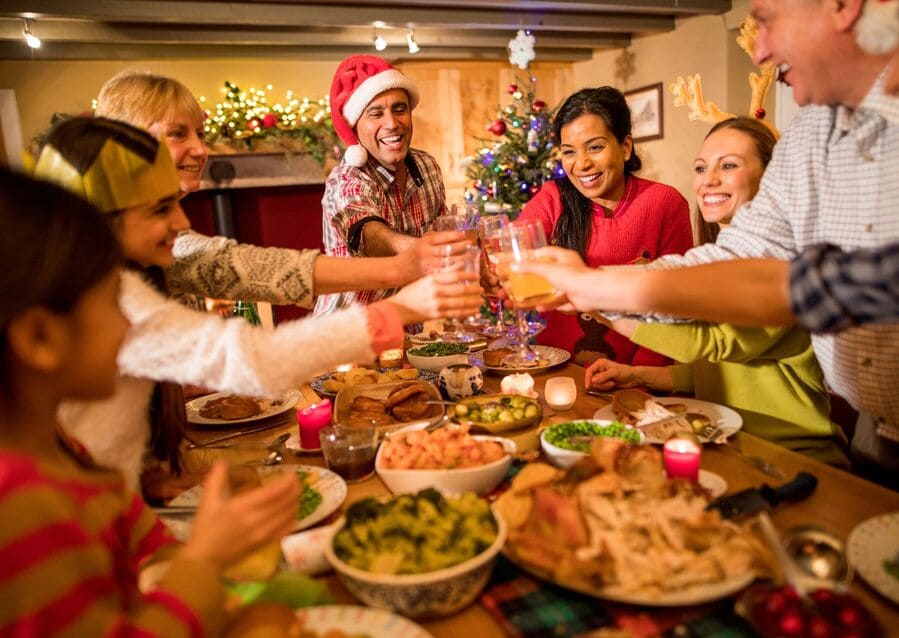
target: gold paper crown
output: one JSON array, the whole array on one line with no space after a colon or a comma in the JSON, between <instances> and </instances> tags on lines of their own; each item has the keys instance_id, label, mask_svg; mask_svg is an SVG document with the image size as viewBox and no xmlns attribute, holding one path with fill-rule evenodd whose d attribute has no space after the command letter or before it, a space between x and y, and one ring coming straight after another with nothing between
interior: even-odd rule
<instances>
[{"instance_id":1,"label":"gold paper crown","mask_svg":"<svg viewBox=\"0 0 899 638\"><path fill-rule=\"evenodd\" d=\"M735 117L735 115L721 110L714 102L706 102L703 96L700 74L696 74L685 78L679 75L674 83L668 86L674 97L674 106L687 106L689 110L688 118L692 121L704 121L714 124ZM749 80L752 92L748 115L762 121L772 132L777 140L780 136L775 126L765 119L766 112L763 106L766 94L775 76L775 68L772 62L767 62L759 67L761 73L749 72ZM736 42L752 58L756 39L758 35L758 26L750 14L743 22Z\"/></svg>"}]
</instances>

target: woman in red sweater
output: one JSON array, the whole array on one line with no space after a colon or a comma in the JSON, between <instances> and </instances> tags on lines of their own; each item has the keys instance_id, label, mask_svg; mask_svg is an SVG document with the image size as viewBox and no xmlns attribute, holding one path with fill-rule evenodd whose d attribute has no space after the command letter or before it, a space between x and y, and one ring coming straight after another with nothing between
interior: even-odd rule
<instances>
[{"instance_id":1,"label":"woman in red sweater","mask_svg":"<svg viewBox=\"0 0 899 638\"><path fill-rule=\"evenodd\" d=\"M554 134L560 145L562 165L566 176L544 185L540 192L525 206L519 219L541 222L552 244L576 250L590 267L648 261L669 253L683 253L693 245L688 203L674 188L632 175L643 166L634 149L631 133L631 114L622 92L607 86L582 90L570 96L559 109L553 121ZM590 363L600 356L631 365L667 365L669 359L637 345L585 315L573 315L552 311L547 314L547 328L538 339L541 343L567 349L581 365Z\"/></svg>"}]
</instances>

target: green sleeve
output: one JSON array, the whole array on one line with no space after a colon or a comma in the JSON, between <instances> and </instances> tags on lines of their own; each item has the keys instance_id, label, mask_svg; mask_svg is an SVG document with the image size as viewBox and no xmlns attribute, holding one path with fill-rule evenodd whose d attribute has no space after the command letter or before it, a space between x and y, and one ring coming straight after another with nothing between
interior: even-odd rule
<instances>
[{"instance_id":1,"label":"green sleeve","mask_svg":"<svg viewBox=\"0 0 899 638\"><path fill-rule=\"evenodd\" d=\"M689 365L680 364L669 366L673 377L673 391L677 393L688 393L692 394L694 390L693 385L692 371Z\"/></svg>"},{"instance_id":2,"label":"green sleeve","mask_svg":"<svg viewBox=\"0 0 899 638\"><path fill-rule=\"evenodd\" d=\"M728 324L719 324L702 322L680 324L640 323L631 338L633 342L670 357L681 363L688 363L696 361L745 363L760 358L780 358L771 352L789 328L775 327L769 328L739 327Z\"/></svg>"}]
</instances>

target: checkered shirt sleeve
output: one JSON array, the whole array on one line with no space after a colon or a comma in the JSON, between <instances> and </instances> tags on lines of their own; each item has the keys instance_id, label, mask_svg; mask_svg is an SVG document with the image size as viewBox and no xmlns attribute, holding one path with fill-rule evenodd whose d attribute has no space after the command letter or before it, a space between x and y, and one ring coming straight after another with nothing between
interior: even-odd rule
<instances>
[{"instance_id":1,"label":"checkered shirt sleeve","mask_svg":"<svg viewBox=\"0 0 899 638\"><path fill-rule=\"evenodd\" d=\"M894 243L879 249L861 249L847 253L830 243L808 247L791 263L790 278L790 290L791 306L799 324L814 332L840 331L858 324L899 322L899 244Z\"/></svg>"}]
</instances>

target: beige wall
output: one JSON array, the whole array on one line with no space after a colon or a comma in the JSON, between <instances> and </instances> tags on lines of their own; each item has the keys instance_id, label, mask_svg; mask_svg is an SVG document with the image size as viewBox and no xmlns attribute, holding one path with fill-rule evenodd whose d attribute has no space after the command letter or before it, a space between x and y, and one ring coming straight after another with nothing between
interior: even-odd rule
<instances>
[{"instance_id":1,"label":"beige wall","mask_svg":"<svg viewBox=\"0 0 899 638\"><path fill-rule=\"evenodd\" d=\"M266 83L273 84L273 98L277 101L283 100L285 91L291 89L300 97L320 98L328 92L332 75L338 61L293 62L281 60L246 60L222 59L221 60L145 61L36 61L32 62L0 61L0 88L15 89L21 118L23 135L26 141L46 129L54 112L79 113L90 109L90 103L106 80L123 69L131 68L148 70L176 77L198 95L205 95L213 104L219 100L224 81L229 80L248 90L252 85L259 89Z\"/></svg>"},{"instance_id":2,"label":"beige wall","mask_svg":"<svg viewBox=\"0 0 899 638\"><path fill-rule=\"evenodd\" d=\"M748 110L751 93L747 73L756 69L749 58L736 44L736 37L748 3L737 1L734 10L725 16L711 16L680 19L674 32L634 39L630 49L634 56L635 72L624 82L615 77L616 63L621 51L596 52L592 60L573 64L574 89L607 84L625 91L660 82L664 85L663 111L664 139L638 144L637 150L643 162L641 176L675 186L693 206L692 187L692 162L710 125L704 122L689 121L686 107L675 107L668 86L679 76L701 74L705 99L732 113L745 114ZM769 92L766 108L770 119L774 116L773 89Z\"/></svg>"}]
</instances>

